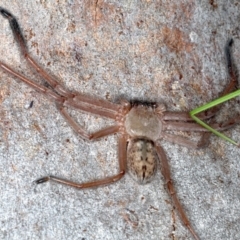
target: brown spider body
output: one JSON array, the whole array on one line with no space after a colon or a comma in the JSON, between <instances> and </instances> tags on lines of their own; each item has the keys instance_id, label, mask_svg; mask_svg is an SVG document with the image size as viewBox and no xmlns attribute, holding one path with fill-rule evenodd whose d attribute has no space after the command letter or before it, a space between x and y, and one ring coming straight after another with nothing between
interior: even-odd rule
<instances>
[{"instance_id":1,"label":"brown spider body","mask_svg":"<svg viewBox=\"0 0 240 240\"><path fill-rule=\"evenodd\" d=\"M117 174L93 181L78 183L52 176L43 177L35 181L37 184L49 181L65 184L79 189L95 187L116 182L123 177L128 167L130 174L138 183L143 184L151 181L157 168L157 162L160 161L161 171L165 180L166 188L179 215L184 225L188 228L195 240L199 240L199 238L193 229L177 196L171 176L170 167L168 163L166 155L159 141L163 139L170 142L191 148L197 148L209 138L208 133L201 138L205 141L195 142L178 135L172 134L172 132L184 131L195 132L206 132L207 130L192 121L187 112L176 113L167 111L163 105L155 106L155 104L142 104L138 103L132 104L124 102L123 104L111 103L105 100L97 99L81 93L73 93L64 88L57 80L53 78L43 69L39 65L28 53L27 47L16 18L6 10L0 7L0 14L8 20L12 29L13 33L22 53L28 64L36 70L50 86L49 88L41 85L27 78L4 63L0 62L0 68L46 96L56 103L57 108L63 117L76 132L84 139L89 140L93 140L113 134L117 134L118 138L118 146L119 170ZM90 134L71 117L67 110L70 107L103 117L115 120L115 124ZM211 127L220 130L227 129L240 121L240 117L238 116L224 124L216 124L213 117L218 110L218 106L206 113L199 116L203 119L209 119ZM229 93L234 89L237 83L235 72L232 67L231 59L228 56L228 67L231 79L230 82L221 95ZM227 47L229 52L230 42Z\"/></svg>"},{"instance_id":2,"label":"brown spider body","mask_svg":"<svg viewBox=\"0 0 240 240\"><path fill-rule=\"evenodd\" d=\"M129 141L127 149L127 164L128 170L131 176L140 184L145 184L150 182L153 178L155 174L157 167L158 157L154 143L161 135L163 123L160 117L162 113L156 110L155 104L133 104L133 106L127 114L126 113L124 124L125 130L129 137Z\"/></svg>"}]
</instances>

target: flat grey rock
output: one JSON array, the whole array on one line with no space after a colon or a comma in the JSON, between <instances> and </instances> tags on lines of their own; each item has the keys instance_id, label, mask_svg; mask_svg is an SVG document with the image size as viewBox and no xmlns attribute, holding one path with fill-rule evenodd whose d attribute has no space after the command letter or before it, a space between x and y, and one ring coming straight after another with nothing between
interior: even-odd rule
<instances>
[{"instance_id":1,"label":"flat grey rock","mask_svg":"<svg viewBox=\"0 0 240 240\"><path fill-rule=\"evenodd\" d=\"M187 111L215 99L228 81L224 49L225 44L229 38L234 38L233 55L237 67L240 72L240 32L239 28L240 8L239 1L183 1L107 1L63 1L59 3L52 1L11 1L2 0L0 5L8 10L17 17L27 42L30 53L44 68L70 90L82 92L111 101L117 101L121 99L144 99L148 101L164 102L170 111ZM79 190L57 184L49 183L38 185L33 184L34 180L49 174L80 182L106 177L117 172L116 135L91 143L87 142L78 137L63 119L52 102L48 99L9 75L0 70L0 190L1 194L0 207L0 239L84 239L88 240L99 239L129 240L142 239L192 239L190 233L183 225L173 207L164 186L164 181L159 170L152 183L142 186L133 181L128 174L119 182L95 189ZM210 144L206 149L192 150L162 141L162 145L167 154L178 195L194 228L201 239L240 240L240 149L212 135ZM1 17L0 32L0 60L37 82L43 83L41 78L26 64L14 40L7 20ZM111 121L72 110L71 115L90 132L104 126ZM239 99L223 108L219 116L226 120L239 111ZM238 126L224 133L240 143ZM190 133L179 133L186 137L191 137ZM197 139L199 135L194 134L192 138Z\"/></svg>"}]
</instances>

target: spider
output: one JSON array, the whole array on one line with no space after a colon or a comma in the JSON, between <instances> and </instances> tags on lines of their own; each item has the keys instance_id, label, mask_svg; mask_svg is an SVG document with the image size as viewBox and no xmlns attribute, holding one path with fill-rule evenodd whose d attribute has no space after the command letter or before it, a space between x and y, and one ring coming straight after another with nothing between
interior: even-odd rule
<instances>
[{"instance_id":1,"label":"spider","mask_svg":"<svg viewBox=\"0 0 240 240\"><path fill-rule=\"evenodd\" d=\"M161 139L190 148L198 148L204 145L208 141L209 135L206 129L195 123L192 120L187 112L182 112L176 113L167 111L164 105L159 103L151 102L134 101L130 102L125 100L119 103L112 103L105 100L96 98L80 93L71 92L66 89L39 66L37 62L29 55L25 41L16 18L8 11L0 7L0 14L9 21L13 34L22 54L30 66L34 68L44 79L48 83L49 87L43 86L33 81L18 73L4 63L0 62L0 68L4 71L20 80L32 88L45 95L56 103L57 108L63 117L76 132L85 140L95 140L113 134L117 134L118 138L118 154L119 170L117 174L103 179L82 183L77 183L54 176L47 176L34 181L38 184L51 181L75 187L79 189L95 187L116 182L122 178L127 170L134 179L140 184L145 184L150 182L155 174L158 160L160 162L162 174L166 182L166 188L178 213L181 220L191 233L195 240L200 239L191 225L179 200L176 195L174 184L171 178L170 169L165 152L159 143ZM70 107L107 118L115 120L115 124L93 133L89 133L80 126L70 115L66 108ZM220 107L216 107L200 115L201 119L209 119L211 127L220 130L224 130L230 128L238 122L239 117L232 119L225 123L217 124L213 117ZM227 44L227 52L228 68L231 80L221 95L229 93L236 87L237 83L236 76L230 56L230 48L232 41ZM202 132L202 137L198 143L180 136L167 133L169 131L179 131Z\"/></svg>"}]
</instances>

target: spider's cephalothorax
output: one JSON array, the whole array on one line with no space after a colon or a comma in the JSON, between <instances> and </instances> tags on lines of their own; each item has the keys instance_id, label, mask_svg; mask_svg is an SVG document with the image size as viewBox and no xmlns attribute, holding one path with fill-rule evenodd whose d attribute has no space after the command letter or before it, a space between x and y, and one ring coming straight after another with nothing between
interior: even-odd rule
<instances>
[{"instance_id":1,"label":"spider's cephalothorax","mask_svg":"<svg viewBox=\"0 0 240 240\"><path fill-rule=\"evenodd\" d=\"M27 78L2 62L0 62L0 68L11 75L14 76L41 93L49 97L52 101L56 103L57 108L63 117L76 132L83 138L87 140L93 140L113 134L117 134L118 138L118 155L119 169L118 173L96 180L80 183L78 183L52 176L43 177L35 181L37 184L50 181L64 184L81 189L95 187L115 182L121 179L124 176L127 166L131 175L141 184L150 182L156 171L158 159L160 161L161 171L166 183L166 187L174 205L182 221L192 234L195 240L199 240L199 238L193 229L176 194L166 154L160 144L159 140L163 139L170 142L191 148L197 148L205 141L196 142L172 133L167 133L177 131L202 132L207 130L192 121L187 112L182 112L178 113L166 111L165 107L161 104L157 106L156 103L143 103L139 101L128 103L117 104L102 100L80 93L73 94L62 86L56 79L52 77L43 69L39 65L29 54L25 41L15 17L6 10L0 7L0 14L8 20L12 29L14 36L20 47L21 52L28 64L36 70L48 84L49 88L39 84ZM90 134L71 117L68 111L69 107L115 120L114 124L98 131ZM223 94L227 94L233 90L237 84L237 79L235 71L233 69L231 59L227 56L229 73L231 80L224 90ZM225 124L211 124L211 127L219 130L223 130L232 126L240 121L240 117L236 116ZM199 116L206 119L212 117L217 112L218 108L215 108L205 115ZM209 136L203 135L202 139L207 140ZM227 47L229 53L229 44Z\"/></svg>"},{"instance_id":2,"label":"spider's cephalothorax","mask_svg":"<svg viewBox=\"0 0 240 240\"><path fill-rule=\"evenodd\" d=\"M163 124L161 120L158 115L162 115L160 114L159 113L159 107L146 105L144 104L138 104L133 106L131 109L127 114L125 118L125 126L126 132L130 137L135 138L135 137L142 138L146 138L155 141L158 139L161 134L163 126ZM162 105L159 106L162 107ZM164 112L164 110L161 111Z\"/></svg>"}]
</instances>

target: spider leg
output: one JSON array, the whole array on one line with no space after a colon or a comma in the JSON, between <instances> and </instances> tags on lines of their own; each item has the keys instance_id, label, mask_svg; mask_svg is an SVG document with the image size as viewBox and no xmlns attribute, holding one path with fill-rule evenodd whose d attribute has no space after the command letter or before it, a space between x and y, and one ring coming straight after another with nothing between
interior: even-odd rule
<instances>
[{"instance_id":1,"label":"spider leg","mask_svg":"<svg viewBox=\"0 0 240 240\"><path fill-rule=\"evenodd\" d=\"M89 140L97 139L98 138L116 133L119 131L119 127L118 125L114 125L103 129L94 133L90 134L84 129L73 119L62 105L57 104L57 108L68 123L75 131L77 133L83 138Z\"/></svg>"},{"instance_id":2,"label":"spider leg","mask_svg":"<svg viewBox=\"0 0 240 240\"><path fill-rule=\"evenodd\" d=\"M187 123L193 121L189 115L189 113L184 113L164 112L163 119L165 122L165 126L164 126L166 130L187 131L203 131L202 137L196 146L199 147L203 147L208 144L211 133L207 129L203 129L200 125L193 123ZM197 115L202 120L209 119L208 124L213 128L221 131L232 127L240 121L239 114L233 118L226 123L217 124L213 117L217 113L222 105L218 105ZM225 95L231 92L236 88L238 83L237 80L237 76L234 65L232 60L231 55L230 49L233 43L232 39L227 42L225 50L230 81L226 86L223 91L220 95L220 97ZM183 142L187 142L182 137L180 141L172 139L170 136L171 142L179 142L180 144ZM173 121L185 121L184 123L178 122Z\"/></svg>"},{"instance_id":3,"label":"spider leg","mask_svg":"<svg viewBox=\"0 0 240 240\"><path fill-rule=\"evenodd\" d=\"M113 176L98 180L88 182L84 183L77 183L67 180L52 176L47 176L39 179L34 182L38 184L43 183L47 181L51 181L71 186L79 189L96 187L99 186L107 184L113 183L121 179L124 175L126 171L126 155L127 157L126 149L127 143L126 139L124 135L120 135L119 137L118 144L119 168L119 173Z\"/></svg>"},{"instance_id":4,"label":"spider leg","mask_svg":"<svg viewBox=\"0 0 240 240\"><path fill-rule=\"evenodd\" d=\"M71 98L73 99L66 99L66 101L64 101L63 106L72 107L83 111L88 112L102 116L113 119L116 119L117 114L118 116L118 111L122 110L121 109L121 105L119 105L115 104L115 109L110 109L99 106L98 106L84 102L79 101L75 101L75 98Z\"/></svg>"},{"instance_id":5,"label":"spider leg","mask_svg":"<svg viewBox=\"0 0 240 240\"><path fill-rule=\"evenodd\" d=\"M236 89L238 84L236 70L235 72L235 67L232 60L231 55L230 49L233 43L233 39L230 39L227 43L225 50L226 57L228 70L230 81L219 96L220 97L225 95L231 92L235 89ZM167 121L171 120L180 121L193 121L188 112L184 113L183 112L179 113L173 112L164 112L163 120ZM202 120L208 119L213 117L220 108L222 106L218 105L214 107L199 114L198 113L198 117Z\"/></svg>"},{"instance_id":6,"label":"spider leg","mask_svg":"<svg viewBox=\"0 0 240 240\"><path fill-rule=\"evenodd\" d=\"M162 117L164 121L181 121L190 122L194 122L194 121L191 117L189 113L190 112L175 112L165 111L163 117ZM211 113L206 111L199 114L198 113L198 118L202 119L200 120L205 120L210 118L216 113Z\"/></svg>"},{"instance_id":7,"label":"spider leg","mask_svg":"<svg viewBox=\"0 0 240 240\"><path fill-rule=\"evenodd\" d=\"M227 43L225 47L225 52L227 64L228 72L230 79L229 83L226 86L222 92L219 96L220 97L221 97L231 92L236 89L237 89L238 85L237 75L235 69L235 67L232 60L231 53L231 47L233 43L233 41L231 38ZM221 107L221 105L218 105L206 111L209 111L213 113L216 113Z\"/></svg>"},{"instance_id":8,"label":"spider leg","mask_svg":"<svg viewBox=\"0 0 240 240\"><path fill-rule=\"evenodd\" d=\"M196 142L181 136L171 134L163 133L162 136L163 139L169 142L183 146L188 148L195 149L199 148L199 142Z\"/></svg>"},{"instance_id":9,"label":"spider leg","mask_svg":"<svg viewBox=\"0 0 240 240\"><path fill-rule=\"evenodd\" d=\"M198 124L197 123L181 122L172 122L168 121L163 124L163 131L187 131L191 132L192 131L208 133L206 128L204 128ZM189 148L197 149L198 148L204 147L202 141L202 137L200 140L196 142L177 135L169 134L165 132L163 132L161 136L167 141ZM221 130L222 131L230 128L234 126L238 123L240 122L240 115L238 115L234 117L236 118L231 119L224 123L218 124L217 123L209 125L213 128L217 130Z\"/></svg>"},{"instance_id":10,"label":"spider leg","mask_svg":"<svg viewBox=\"0 0 240 240\"><path fill-rule=\"evenodd\" d=\"M63 102L64 100L65 99L50 89L46 87L42 86L39 84L33 81L18 73L11 68L7 65L1 62L0 63L0 68L1 68L6 72L16 77L32 88L53 99L54 101L59 102Z\"/></svg>"},{"instance_id":11,"label":"spider leg","mask_svg":"<svg viewBox=\"0 0 240 240\"><path fill-rule=\"evenodd\" d=\"M41 85L33 81L18 73L11 68L7 65L1 62L0 63L0 68L1 68L6 72L16 77L32 88L49 97L53 100L66 106L68 106L76 108L82 110L86 112L90 112L95 114L113 119L116 119L117 116L119 111L123 111L127 110L126 106L118 104L111 103L107 101L99 99L94 99L93 97L89 97L83 94L79 94L72 98L68 99L64 97L59 95L51 89ZM82 99L82 101L79 100Z\"/></svg>"},{"instance_id":12,"label":"spider leg","mask_svg":"<svg viewBox=\"0 0 240 240\"><path fill-rule=\"evenodd\" d=\"M225 48L225 52L227 64L228 71L230 80L229 84L228 84L220 95L220 97L225 95L231 92L235 89L237 88L238 83L237 79L237 75L233 61L231 55L231 47L233 43L233 41L231 38L227 43ZM211 133L209 132L207 132L202 135L201 140L199 144L199 146L204 146L208 145L209 140ZM218 105L209 110L210 112L214 114L220 109L221 105ZM215 119L211 119L208 123L212 123L211 124L216 122Z\"/></svg>"},{"instance_id":13,"label":"spider leg","mask_svg":"<svg viewBox=\"0 0 240 240\"><path fill-rule=\"evenodd\" d=\"M63 86L58 83L58 81L53 78L47 73L45 71L42 67L40 67L38 63L29 55L27 47L26 42L20 29L20 27L16 19L11 13L4 9L0 7L0 14L8 20L13 33L14 37L20 48L20 50L24 57L31 66L36 69L36 70L48 83L53 89L61 95L67 97L73 97L74 95L63 87Z\"/></svg>"},{"instance_id":14,"label":"spider leg","mask_svg":"<svg viewBox=\"0 0 240 240\"><path fill-rule=\"evenodd\" d=\"M82 138L87 139L94 139L111 134L112 134L116 133L119 129L119 125L115 125L91 134L89 134L75 122L67 112L63 105L66 101L65 98L59 95L50 89L35 82L16 72L8 66L5 64L0 62L0 68L1 68L7 72L21 80L28 85L36 90L37 90L43 94L51 98L56 102L58 103L57 108L64 117L65 119L76 132L81 135ZM104 102L100 100L97 104L91 106L83 102L78 102L78 105L76 102L76 109L77 108L87 112L91 112L102 116L110 118L115 119L117 115L116 108L117 110L116 105L109 102L109 105L115 105L115 111L111 111L111 109L105 109L100 107L100 105ZM90 97L85 97L89 102L91 101ZM74 107L75 105L70 105L69 103L70 106ZM67 102L67 106L69 102Z\"/></svg>"},{"instance_id":15,"label":"spider leg","mask_svg":"<svg viewBox=\"0 0 240 240\"><path fill-rule=\"evenodd\" d=\"M196 123L182 122L170 121L168 121L163 124L163 130L168 131L166 130L173 131L187 131L191 132L193 131L200 132L210 132L207 129ZM240 122L240 115L238 114L233 118L229 120L225 123L215 123L208 125L212 128L219 131L223 131L230 128L234 126Z\"/></svg>"},{"instance_id":16,"label":"spider leg","mask_svg":"<svg viewBox=\"0 0 240 240\"><path fill-rule=\"evenodd\" d=\"M104 100L98 99L79 93L72 93L66 89L47 73L46 73L44 69L40 67L38 63L29 55L25 40L23 36L18 23L15 17L10 13L6 10L0 7L0 14L8 20L10 24L13 34L17 42L24 57L27 61L48 83L54 91L55 91L60 95L64 97L64 106L71 106L80 109L84 111L91 112L99 115L103 115L110 118L115 119L117 111L117 109L121 106ZM30 86L38 90L43 93L48 93L47 95L54 95L55 100L59 101L61 97L57 97L57 94L52 94L53 91L47 90L39 85L27 79L19 74L15 72L9 67L5 64L0 62L0 67L7 72L17 77L26 83Z\"/></svg>"},{"instance_id":17,"label":"spider leg","mask_svg":"<svg viewBox=\"0 0 240 240\"><path fill-rule=\"evenodd\" d=\"M195 240L200 240L190 223L180 202L176 195L176 190L175 190L173 182L171 178L170 167L165 153L163 149L160 145L156 145L157 153L158 153L161 165L161 171L166 183L165 183L169 194L176 209L178 213L180 218L184 224L189 230L193 236Z\"/></svg>"}]
</instances>

